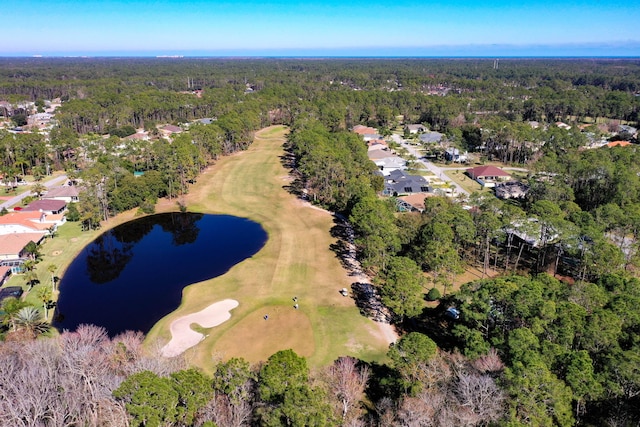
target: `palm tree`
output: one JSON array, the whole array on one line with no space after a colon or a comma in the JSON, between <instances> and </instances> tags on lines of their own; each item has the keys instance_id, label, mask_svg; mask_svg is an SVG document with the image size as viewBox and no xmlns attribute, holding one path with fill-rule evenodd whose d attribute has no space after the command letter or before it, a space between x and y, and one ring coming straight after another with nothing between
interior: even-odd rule
<instances>
[{"instance_id":1,"label":"palm tree","mask_svg":"<svg viewBox=\"0 0 640 427\"><path fill-rule=\"evenodd\" d=\"M52 292L55 291L55 286L56 280L55 274L54 274L57 268L56 265L52 264L49 264L47 268L47 271L51 274Z\"/></svg>"},{"instance_id":2,"label":"palm tree","mask_svg":"<svg viewBox=\"0 0 640 427\"><path fill-rule=\"evenodd\" d=\"M43 306L45 313L45 320L49 319L48 318L48 313L49 303L51 302L52 292L48 287L42 286L44 287L39 288L37 292L37 295L39 299L43 302Z\"/></svg>"},{"instance_id":3,"label":"palm tree","mask_svg":"<svg viewBox=\"0 0 640 427\"><path fill-rule=\"evenodd\" d=\"M33 286L39 283L39 280L37 275L35 271L31 270L26 271L25 279L26 283L28 286L30 291L33 287Z\"/></svg>"},{"instance_id":4,"label":"palm tree","mask_svg":"<svg viewBox=\"0 0 640 427\"><path fill-rule=\"evenodd\" d=\"M30 336L34 338L48 330L49 326L42 317L42 313L35 307L31 306L27 306L19 310L13 318L13 323L15 330L25 330Z\"/></svg>"},{"instance_id":5,"label":"palm tree","mask_svg":"<svg viewBox=\"0 0 640 427\"><path fill-rule=\"evenodd\" d=\"M32 173L36 182L40 182L43 178L45 173L44 167L41 165L37 165L39 166L34 166L32 169Z\"/></svg>"},{"instance_id":6,"label":"palm tree","mask_svg":"<svg viewBox=\"0 0 640 427\"><path fill-rule=\"evenodd\" d=\"M38 245L31 240L24 248L24 253L28 256L28 260L24 262L23 266L25 270L32 270L35 266L36 261L41 257L39 250Z\"/></svg>"},{"instance_id":7,"label":"palm tree","mask_svg":"<svg viewBox=\"0 0 640 427\"><path fill-rule=\"evenodd\" d=\"M24 177L26 175L26 171L25 167L29 167L31 165L26 160L22 159L19 159L15 161L13 166L16 168L20 168L22 172L22 176Z\"/></svg>"},{"instance_id":8,"label":"palm tree","mask_svg":"<svg viewBox=\"0 0 640 427\"><path fill-rule=\"evenodd\" d=\"M47 191L47 187L41 183L37 183L33 185L31 189L32 192L35 193L38 198L41 198L43 194Z\"/></svg>"}]
</instances>

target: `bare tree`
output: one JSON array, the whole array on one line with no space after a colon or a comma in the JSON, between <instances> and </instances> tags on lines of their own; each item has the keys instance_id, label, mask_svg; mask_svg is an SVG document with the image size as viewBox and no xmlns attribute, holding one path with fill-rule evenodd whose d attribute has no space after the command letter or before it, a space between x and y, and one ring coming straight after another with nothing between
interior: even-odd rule
<instances>
[{"instance_id":1,"label":"bare tree","mask_svg":"<svg viewBox=\"0 0 640 427\"><path fill-rule=\"evenodd\" d=\"M65 332L57 337L32 341L10 342L0 342L0 425L15 426L45 426L50 427L93 426L129 426L128 415L123 405L113 398L112 393L125 377L120 366L112 362L116 344L110 340L104 329L93 326L81 325L76 332ZM152 360L154 356L144 356L137 346L141 341L134 335L128 335L125 340L135 350L136 360ZM177 365L174 360L170 366ZM156 368L162 364L155 363Z\"/></svg>"},{"instance_id":2,"label":"bare tree","mask_svg":"<svg viewBox=\"0 0 640 427\"><path fill-rule=\"evenodd\" d=\"M206 421L212 421L217 425L221 427L237 427L250 426L253 412L253 405L252 400L244 400L237 401L222 393L216 393L216 395L200 412L197 417L198 422L197 426Z\"/></svg>"},{"instance_id":3,"label":"bare tree","mask_svg":"<svg viewBox=\"0 0 640 427\"><path fill-rule=\"evenodd\" d=\"M483 355L472 361L473 367L481 373L498 373L504 371L504 364L501 360L495 348L491 348L486 355Z\"/></svg>"},{"instance_id":4,"label":"bare tree","mask_svg":"<svg viewBox=\"0 0 640 427\"><path fill-rule=\"evenodd\" d=\"M378 426L383 427L395 425L395 405L392 399L388 397L384 397L378 401L375 406L375 409L378 416Z\"/></svg>"},{"instance_id":5,"label":"bare tree","mask_svg":"<svg viewBox=\"0 0 640 427\"><path fill-rule=\"evenodd\" d=\"M358 360L351 357L341 357L335 361L333 365L329 367L326 373L326 381L330 390L329 394L337 407L340 416L344 425L359 417L361 414L357 407L364 398L366 385L369 379L369 371L367 366L358 367Z\"/></svg>"},{"instance_id":6,"label":"bare tree","mask_svg":"<svg viewBox=\"0 0 640 427\"><path fill-rule=\"evenodd\" d=\"M455 394L459 403L460 408L465 410L459 412L466 417L470 425L476 425L480 422L487 423L500 419L504 413L505 395L490 376L471 373L459 375L455 388Z\"/></svg>"}]
</instances>

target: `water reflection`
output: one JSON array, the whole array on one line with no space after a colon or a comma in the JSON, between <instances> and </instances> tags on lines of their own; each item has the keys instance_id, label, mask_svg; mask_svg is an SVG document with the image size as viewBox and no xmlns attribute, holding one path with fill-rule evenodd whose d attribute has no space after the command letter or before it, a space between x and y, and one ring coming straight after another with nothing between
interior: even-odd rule
<instances>
[{"instance_id":1,"label":"water reflection","mask_svg":"<svg viewBox=\"0 0 640 427\"><path fill-rule=\"evenodd\" d=\"M60 330L66 329L73 330L81 323L90 323L104 326L112 336L127 330L139 330L146 333L159 319L177 308L180 303L183 287L222 274L234 265L256 253L266 242L266 234L260 225L247 219L224 215L209 215L181 213L173 213L149 216L129 222L106 232L85 248L69 267L60 283L60 292L54 325Z\"/></svg>"},{"instance_id":2,"label":"water reflection","mask_svg":"<svg viewBox=\"0 0 640 427\"><path fill-rule=\"evenodd\" d=\"M198 221L202 219L203 214L187 214L175 213L167 215L158 215L155 221L133 221L124 227L117 227L102 234L88 247L87 264L89 279L96 284L103 284L117 279L133 255L132 248L149 233L153 230L154 225L159 225L163 231L172 235L172 244L177 245L191 244L196 241L200 230L197 225Z\"/></svg>"},{"instance_id":3,"label":"water reflection","mask_svg":"<svg viewBox=\"0 0 640 427\"><path fill-rule=\"evenodd\" d=\"M120 274L130 260L133 255L132 253L133 243L120 242L117 237L112 233L108 232L97 238L88 250L87 261L87 270L90 280L97 284L102 284L107 283L118 278Z\"/></svg>"}]
</instances>

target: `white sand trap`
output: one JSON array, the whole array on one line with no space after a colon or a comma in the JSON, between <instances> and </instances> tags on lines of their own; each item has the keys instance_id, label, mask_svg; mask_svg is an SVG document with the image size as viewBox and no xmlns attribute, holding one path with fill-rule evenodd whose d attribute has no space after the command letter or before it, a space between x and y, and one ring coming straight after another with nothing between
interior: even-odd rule
<instances>
[{"instance_id":1,"label":"white sand trap","mask_svg":"<svg viewBox=\"0 0 640 427\"><path fill-rule=\"evenodd\" d=\"M230 299L226 299L215 303L198 312L183 316L173 321L170 326L171 338L170 342L161 348L161 354L165 357L174 357L182 353L188 349L196 345L206 337L202 334L191 329L191 324L195 323L204 328L211 328L219 325L230 319L231 315L230 311L239 305L238 301Z\"/></svg>"}]
</instances>

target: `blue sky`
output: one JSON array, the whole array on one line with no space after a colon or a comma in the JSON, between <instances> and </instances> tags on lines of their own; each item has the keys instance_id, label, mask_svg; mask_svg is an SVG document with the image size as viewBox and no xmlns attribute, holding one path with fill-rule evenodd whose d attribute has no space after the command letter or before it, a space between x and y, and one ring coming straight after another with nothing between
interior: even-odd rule
<instances>
[{"instance_id":1,"label":"blue sky","mask_svg":"<svg viewBox=\"0 0 640 427\"><path fill-rule=\"evenodd\" d=\"M564 2L542 0L522 1L499 0L399 1L341 1L303 2L289 0L245 1L161 0L154 1L38 0L1 0L0 25L4 35L0 50L0 56L61 55L191 55L349 56L640 56L640 8L635 0L570 1Z\"/></svg>"}]
</instances>

